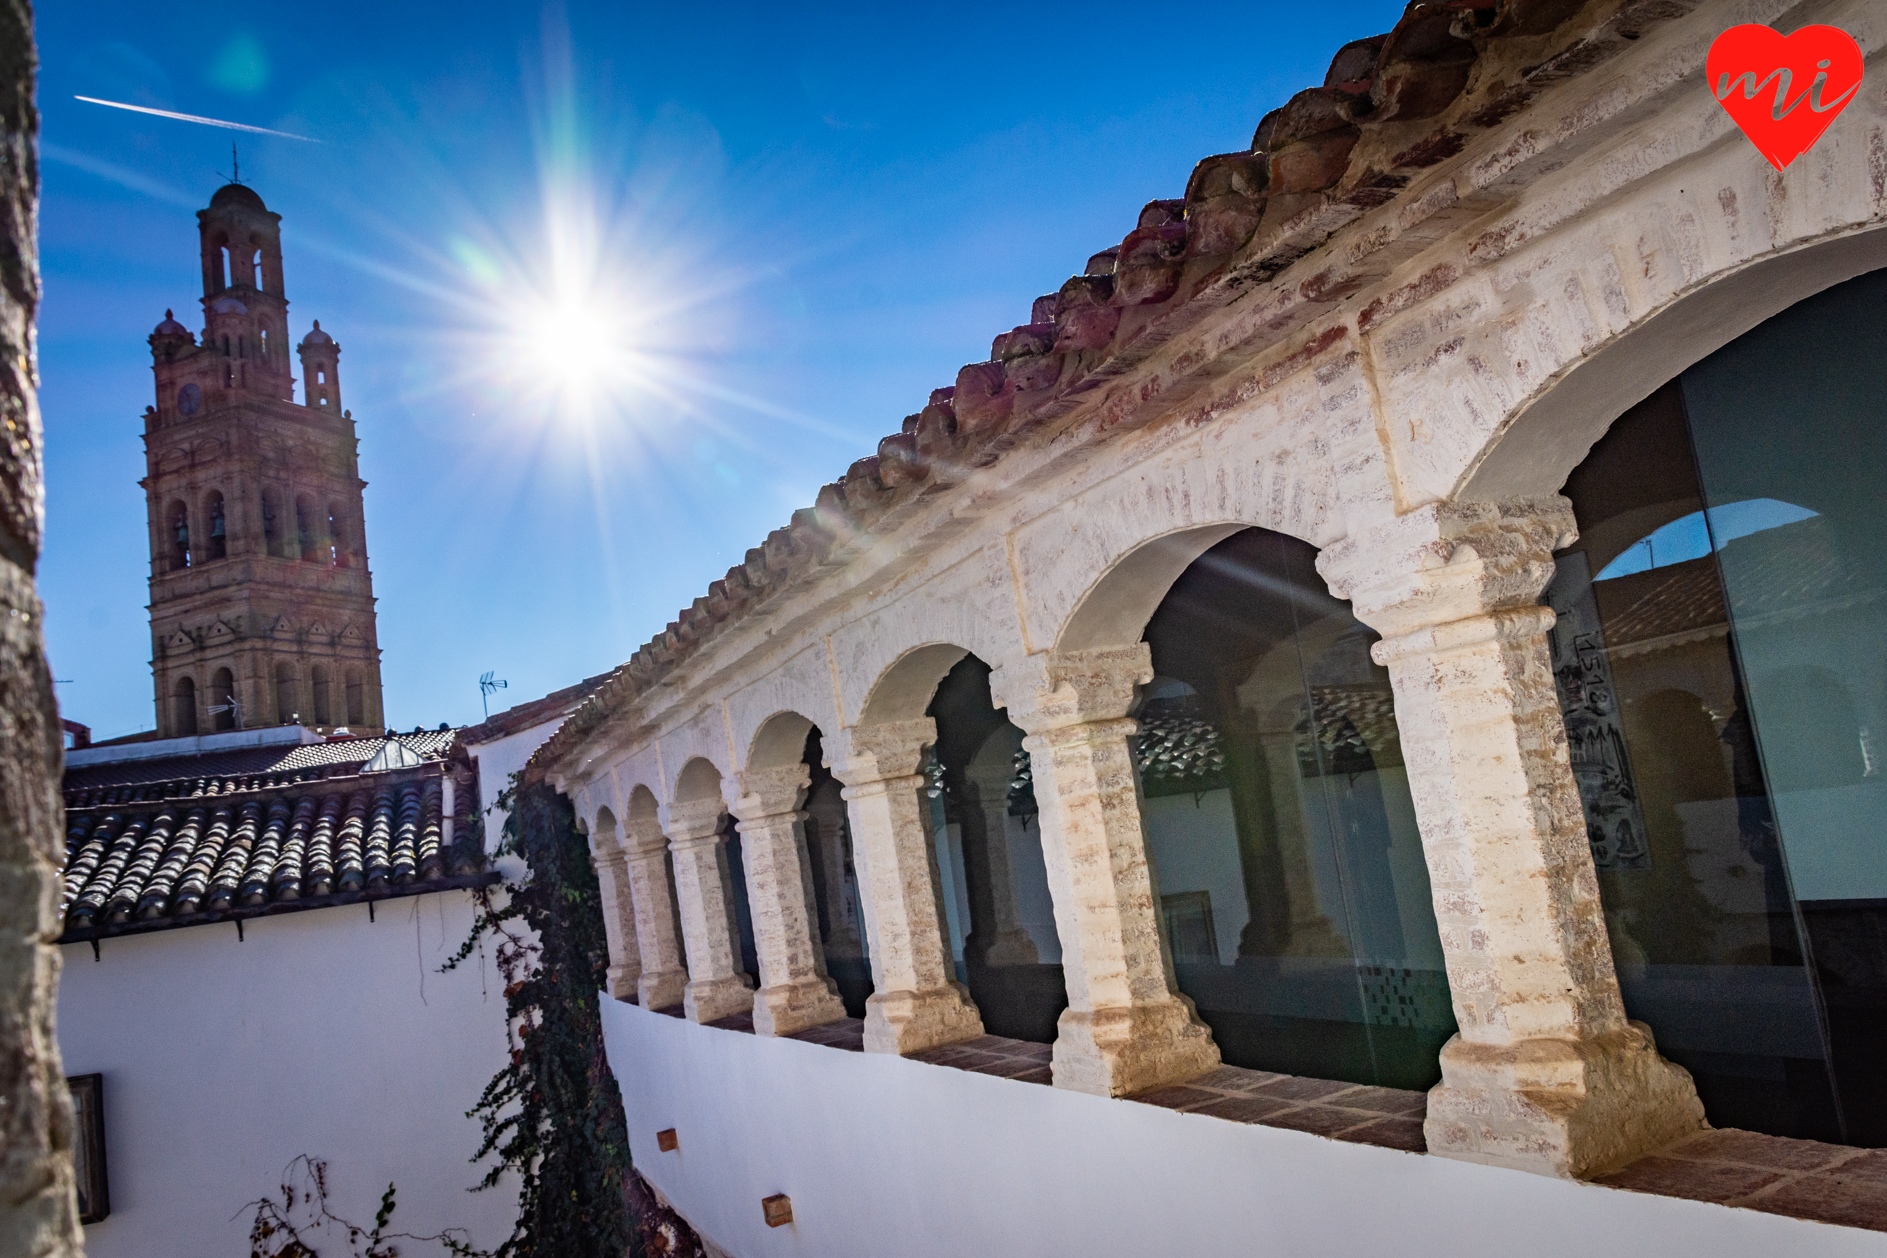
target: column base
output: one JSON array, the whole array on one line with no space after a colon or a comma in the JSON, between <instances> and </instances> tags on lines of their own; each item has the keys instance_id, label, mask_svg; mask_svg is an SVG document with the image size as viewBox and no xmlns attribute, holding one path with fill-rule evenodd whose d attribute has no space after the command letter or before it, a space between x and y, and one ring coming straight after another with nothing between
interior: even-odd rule
<instances>
[{"instance_id":1,"label":"column base","mask_svg":"<svg viewBox=\"0 0 1887 1258\"><path fill-rule=\"evenodd\" d=\"M698 1023L708 1023L738 1014L752 1013L754 999L752 981L748 975L742 973L722 978L687 983L682 1000L685 1017Z\"/></svg>"},{"instance_id":2,"label":"column base","mask_svg":"<svg viewBox=\"0 0 1887 1258\"><path fill-rule=\"evenodd\" d=\"M1221 1064L1220 1053L1208 1029L1197 1017L1191 1001L1181 995L1155 1004L1087 1011L1065 1010L1060 1016L1052 1060L1053 1086L1104 1096L1122 1096L1185 1080L1211 1071Z\"/></svg>"},{"instance_id":3,"label":"column base","mask_svg":"<svg viewBox=\"0 0 1887 1258\"><path fill-rule=\"evenodd\" d=\"M677 969L662 971L644 971L637 982L637 993L638 1003L643 1009L652 1010L668 1008L683 1003L687 980L685 971Z\"/></svg>"},{"instance_id":4,"label":"column base","mask_svg":"<svg viewBox=\"0 0 1887 1258\"><path fill-rule=\"evenodd\" d=\"M1429 1153L1564 1178L1592 1178L1708 1126L1690 1074L1659 1056L1649 1027L1634 1021L1627 1028L1585 1040L1536 1039L1507 1046L1472 1044L1455 1035L1440 1052L1443 1081L1430 1091L1425 1132Z\"/></svg>"},{"instance_id":5,"label":"column base","mask_svg":"<svg viewBox=\"0 0 1887 1258\"><path fill-rule=\"evenodd\" d=\"M624 967L612 965L608 970L606 980L608 990L613 997L619 1000L632 1000L637 998L640 990L640 969L632 971Z\"/></svg>"},{"instance_id":6,"label":"column base","mask_svg":"<svg viewBox=\"0 0 1887 1258\"><path fill-rule=\"evenodd\" d=\"M1015 929L999 933L985 954L985 964L991 966L1035 965L1040 963L1039 952L1033 940L1025 930Z\"/></svg>"},{"instance_id":7,"label":"column base","mask_svg":"<svg viewBox=\"0 0 1887 1258\"><path fill-rule=\"evenodd\" d=\"M975 1038L985 1034L980 1014L963 985L952 982L945 987L918 992L874 992L868 999L863 1035L865 1051L904 1055L931 1047Z\"/></svg>"},{"instance_id":8,"label":"column base","mask_svg":"<svg viewBox=\"0 0 1887 1258\"><path fill-rule=\"evenodd\" d=\"M832 978L819 977L788 984L761 987L752 995L751 1004L756 1035L779 1036L839 1020L847 1015Z\"/></svg>"}]
</instances>

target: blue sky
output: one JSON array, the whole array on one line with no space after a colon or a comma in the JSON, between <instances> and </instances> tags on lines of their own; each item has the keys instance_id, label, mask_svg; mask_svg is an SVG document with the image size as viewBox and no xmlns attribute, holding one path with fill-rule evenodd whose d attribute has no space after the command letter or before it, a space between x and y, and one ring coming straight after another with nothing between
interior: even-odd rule
<instances>
[{"instance_id":1,"label":"blue sky","mask_svg":"<svg viewBox=\"0 0 1887 1258\"><path fill-rule=\"evenodd\" d=\"M40 8L44 303L39 346L47 445L48 529L40 581L63 710L105 738L152 725L141 414L153 397L146 338L167 307L200 328L195 215L229 168L231 132L80 103L81 94L280 129L321 143L241 134L243 178L281 215L292 336L318 318L342 345L341 388L359 428L389 723L404 727L479 719L478 673L509 679L500 707L615 666L940 387L1099 250L1120 242L1146 200L1179 195L1198 158L1245 147L1261 114L1320 79L1338 45L1391 27L1401 4L1331 5L825 7L466 4L251 6L239 10L95 3ZM587 393L567 384L608 363ZM586 357L557 346L610 346Z\"/></svg>"}]
</instances>

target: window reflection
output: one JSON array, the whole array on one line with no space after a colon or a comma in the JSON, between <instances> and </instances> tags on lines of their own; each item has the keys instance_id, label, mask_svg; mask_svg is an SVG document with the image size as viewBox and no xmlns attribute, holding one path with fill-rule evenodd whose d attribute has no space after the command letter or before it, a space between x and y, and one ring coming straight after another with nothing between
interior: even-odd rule
<instances>
[{"instance_id":1,"label":"window reflection","mask_svg":"<svg viewBox=\"0 0 1887 1258\"><path fill-rule=\"evenodd\" d=\"M1887 1041L1887 804L1876 734L1887 719L1887 528L1876 490L1887 464L1887 409L1874 386L1873 348L1887 330L1887 276L1867 276L1804 302L1742 337L1621 418L1566 483L1582 536L1560 559L1546 598L1557 614L1552 657L1606 917L1628 1011L1651 1024L1665 1053L1692 1071L1714 1124L1863 1144L1887 1143L1887 1089L1877 1065Z\"/></svg>"},{"instance_id":2,"label":"window reflection","mask_svg":"<svg viewBox=\"0 0 1887 1258\"><path fill-rule=\"evenodd\" d=\"M1277 534L1249 529L1208 550L1174 585L1145 632L1158 675L1143 697L1138 745L1145 826L1178 984L1212 1028L1226 1061L1241 1066L1403 1087L1426 1087L1437 1080L1436 1053L1455 1028L1424 861L1404 769L1387 672L1368 657L1375 637L1332 597L1313 569L1314 547Z\"/></svg>"}]
</instances>

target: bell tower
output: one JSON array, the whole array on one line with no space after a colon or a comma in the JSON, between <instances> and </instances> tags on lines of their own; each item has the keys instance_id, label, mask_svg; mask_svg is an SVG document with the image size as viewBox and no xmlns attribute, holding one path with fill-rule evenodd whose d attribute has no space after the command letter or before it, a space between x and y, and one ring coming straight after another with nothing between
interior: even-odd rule
<instances>
[{"instance_id":1,"label":"bell tower","mask_svg":"<svg viewBox=\"0 0 1887 1258\"><path fill-rule=\"evenodd\" d=\"M380 664L354 422L340 406L337 344L317 324L300 345L304 404L295 402L278 216L246 185L233 182L217 190L199 219L204 324L201 340L168 312L151 337L157 403L145 410L146 490L151 543L150 605L157 726L161 738L296 722L326 731L345 726L357 733L383 730Z\"/></svg>"}]
</instances>

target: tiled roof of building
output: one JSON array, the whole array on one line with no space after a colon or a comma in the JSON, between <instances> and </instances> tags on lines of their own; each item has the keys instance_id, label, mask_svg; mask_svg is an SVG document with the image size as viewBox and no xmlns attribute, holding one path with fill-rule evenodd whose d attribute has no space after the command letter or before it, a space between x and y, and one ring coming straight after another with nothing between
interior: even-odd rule
<instances>
[{"instance_id":1,"label":"tiled roof of building","mask_svg":"<svg viewBox=\"0 0 1887 1258\"><path fill-rule=\"evenodd\" d=\"M1722 563L1732 571L1737 593L1736 619L1746 628L1767 620L1823 614L1883 596L1871 577L1859 574L1843 563L1829 535L1825 519L1816 517L1729 541L1722 549ZM1717 558L1706 556L1635 575L1658 578L1625 610L1606 623L1607 648L1629 653L1634 644L1661 644L1725 628L1728 622Z\"/></svg>"},{"instance_id":2,"label":"tiled roof of building","mask_svg":"<svg viewBox=\"0 0 1887 1258\"><path fill-rule=\"evenodd\" d=\"M407 767L363 773L366 763L393 740L367 737L301 746L258 747L186 757L81 767L67 776L67 846L62 907L66 942L471 885L489 880L469 812L477 794L472 770L456 752L456 730L399 737L422 761ZM444 796L449 776L455 784L455 842L448 846Z\"/></svg>"},{"instance_id":3,"label":"tiled roof of building","mask_svg":"<svg viewBox=\"0 0 1887 1258\"><path fill-rule=\"evenodd\" d=\"M165 758L117 761L68 769L63 781L67 808L89 807L232 794L241 791L281 787L355 773L394 741L427 760L445 757L459 738L460 730L428 730L412 734L334 739L310 744L251 747Z\"/></svg>"},{"instance_id":4,"label":"tiled roof of building","mask_svg":"<svg viewBox=\"0 0 1887 1258\"><path fill-rule=\"evenodd\" d=\"M1649 31L1690 11L1698 0L1427 0L1409 4L1393 30L1337 49L1322 86L1306 88L1259 120L1249 149L1201 159L1179 197L1149 201L1123 240L1094 254L1058 291L1035 299L1026 323L995 337L989 360L965 366L919 410L757 547L604 682L533 756L531 772L542 772L701 647L766 602L863 552L876 532L891 528L923 498L1001 460L1011 449L1081 413L1105 412L1097 431L1124 429L1143 397L1132 389L1115 396L1109 389L1175 337L1323 247L1339 230L1392 201L1421 173L1460 154L1474 138L1505 122L1553 85L1590 72ZM1301 329L1341 291L1367 250L1275 291L1264 328L1279 340ZM1402 224L1378 232L1369 249L1387 249L1405 226L1459 211L1453 199L1430 197ZM1384 298L1362 314L1365 323L1391 313Z\"/></svg>"},{"instance_id":5,"label":"tiled roof of building","mask_svg":"<svg viewBox=\"0 0 1887 1258\"><path fill-rule=\"evenodd\" d=\"M1641 583L1651 587L1605 625L1606 646L1614 651L1627 650L1640 643L1664 643L1676 635L1690 636L1699 632L1727 627L1727 617L1715 557L1705 556L1635 575L1655 578ZM1624 583L1635 579L1630 576L1618 579Z\"/></svg>"}]
</instances>

